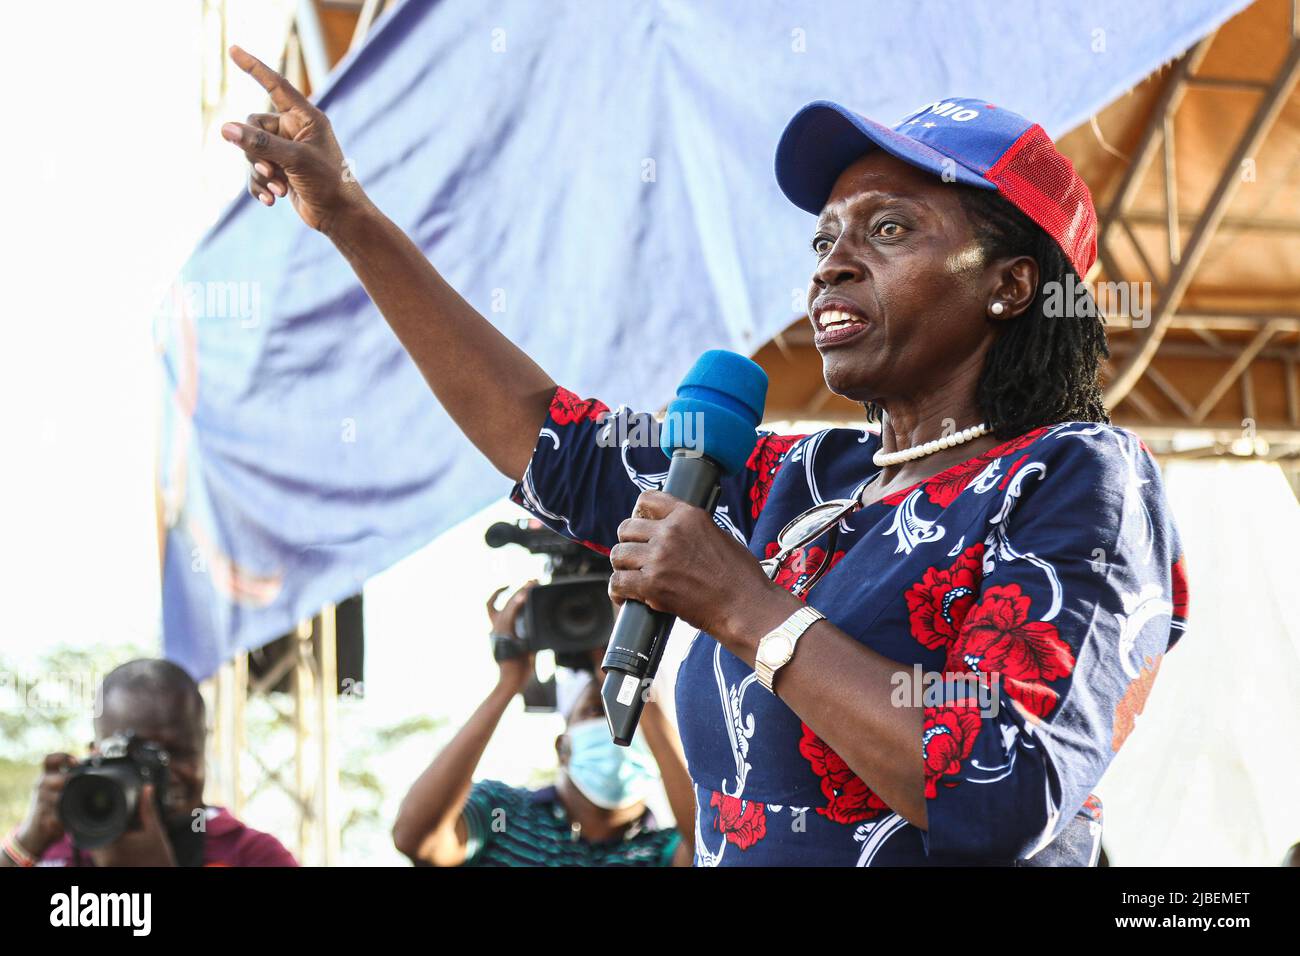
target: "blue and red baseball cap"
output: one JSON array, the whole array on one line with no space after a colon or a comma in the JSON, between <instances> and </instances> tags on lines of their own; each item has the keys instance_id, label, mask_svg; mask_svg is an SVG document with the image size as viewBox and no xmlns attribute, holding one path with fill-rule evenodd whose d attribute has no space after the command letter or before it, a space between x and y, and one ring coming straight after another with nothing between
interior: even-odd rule
<instances>
[{"instance_id":1,"label":"blue and red baseball cap","mask_svg":"<svg viewBox=\"0 0 1300 956\"><path fill-rule=\"evenodd\" d=\"M816 101L802 108L787 125L776 151L776 177L782 191L798 208L819 215L839 175L856 159L876 148L949 181L997 191L1055 239L1078 276L1085 276L1097 257L1097 225L1091 191L1041 127L1019 115L979 99L962 98L929 103L890 128L830 101Z\"/></svg>"}]
</instances>

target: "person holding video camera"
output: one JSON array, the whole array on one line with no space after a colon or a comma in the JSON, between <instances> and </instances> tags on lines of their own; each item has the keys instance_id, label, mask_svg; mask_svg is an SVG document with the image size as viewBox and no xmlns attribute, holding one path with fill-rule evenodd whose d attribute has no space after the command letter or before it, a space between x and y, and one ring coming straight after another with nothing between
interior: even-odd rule
<instances>
[{"instance_id":1,"label":"person holding video camera","mask_svg":"<svg viewBox=\"0 0 1300 956\"><path fill-rule=\"evenodd\" d=\"M106 675L98 690L94 727L96 739L85 762L63 752L46 755L25 819L3 840L0 866L298 866L294 858L274 836L249 828L224 809L206 805L203 799L205 775L205 705L195 682L180 666L162 659L140 659L123 664Z\"/></svg>"},{"instance_id":2,"label":"person holding video camera","mask_svg":"<svg viewBox=\"0 0 1300 956\"><path fill-rule=\"evenodd\" d=\"M565 732L555 741L560 770L555 786L537 790L512 787L498 781L472 781L475 770L505 710L533 677L533 655L497 657L501 672L497 684L459 732L415 782L402 803L392 834L397 848L419 866L689 866L693 857L694 796L680 747L664 713L652 699L645 708L639 736L628 749L613 745L605 725L598 684L588 671L577 672L576 685L558 705L566 720ZM511 596L500 610L495 607L501 588L486 603L494 637L508 638L518 633L517 621L536 582L530 582ZM679 827L675 830L656 829L644 798L660 778ZM604 649L591 652L592 667L599 665Z\"/></svg>"}]
</instances>

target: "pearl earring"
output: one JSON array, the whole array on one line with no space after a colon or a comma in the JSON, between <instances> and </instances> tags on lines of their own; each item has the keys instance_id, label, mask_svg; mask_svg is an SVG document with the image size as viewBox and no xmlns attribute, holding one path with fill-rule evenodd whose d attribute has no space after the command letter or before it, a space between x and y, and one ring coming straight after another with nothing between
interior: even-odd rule
<instances>
[{"instance_id":1,"label":"pearl earring","mask_svg":"<svg viewBox=\"0 0 1300 956\"><path fill-rule=\"evenodd\" d=\"M1005 310L1004 304L1000 302L995 302L991 305L990 310L993 315L1001 315Z\"/></svg>"}]
</instances>

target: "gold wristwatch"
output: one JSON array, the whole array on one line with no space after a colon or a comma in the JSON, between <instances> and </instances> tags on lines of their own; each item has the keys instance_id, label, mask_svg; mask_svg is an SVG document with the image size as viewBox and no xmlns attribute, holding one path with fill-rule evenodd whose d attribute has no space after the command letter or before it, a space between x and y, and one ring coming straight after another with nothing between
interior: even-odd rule
<instances>
[{"instance_id":1,"label":"gold wristwatch","mask_svg":"<svg viewBox=\"0 0 1300 956\"><path fill-rule=\"evenodd\" d=\"M776 672L792 658L798 641L808 628L818 621L824 619L824 615L812 607L804 606L792 614L779 626L766 634L759 642L756 653L755 672L760 682L770 692L774 693L773 684Z\"/></svg>"}]
</instances>

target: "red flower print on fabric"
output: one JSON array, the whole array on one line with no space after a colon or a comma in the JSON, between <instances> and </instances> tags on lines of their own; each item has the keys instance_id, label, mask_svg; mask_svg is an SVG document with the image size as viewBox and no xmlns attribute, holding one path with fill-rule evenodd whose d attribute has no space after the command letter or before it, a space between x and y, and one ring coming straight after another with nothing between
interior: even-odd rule
<instances>
[{"instance_id":1,"label":"red flower print on fabric","mask_svg":"<svg viewBox=\"0 0 1300 956\"><path fill-rule=\"evenodd\" d=\"M924 487L928 500L932 503L945 508L952 503L981 472L993 461L1026 447L1047 431L1047 427L1041 427L996 446L967 461L953 466L919 483ZM917 486L913 485L883 498L883 502L892 506L900 503L908 497ZM1018 468L1021 462L1017 462L1014 467Z\"/></svg>"},{"instance_id":2,"label":"red flower print on fabric","mask_svg":"<svg viewBox=\"0 0 1300 956\"><path fill-rule=\"evenodd\" d=\"M1101 823L1103 819L1103 807L1099 798L1094 794L1090 794L1085 800L1080 810L1096 822Z\"/></svg>"},{"instance_id":3,"label":"red flower print on fabric","mask_svg":"<svg viewBox=\"0 0 1300 956\"><path fill-rule=\"evenodd\" d=\"M920 581L912 586L905 595L908 606L911 633L919 643L930 649L936 649L952 642L958 635L969 610L976 600L982 576L983 543L978 543L964 550L951 567L946 569L928 568Z\"/></svg>"},{"instance_id":4,"label":"red flower print on fabric","mask_svg":"<svg viewBox=\"0 0 1300 956\"><path fill-rule=\"evenodd\" d=\"M825 555L825 550L817 545L805 549L801 548L791 552L778 568L774 582L790 592L820 567ZM772 558L781 550L778 542L770 542L765 548L765 558ZM831 556L827 573L841 560L846 552L840 549ZM800 594L800 598L806 600L806 594Z\"/></svg>"},{"instance_id":5,"label":"red flower print on fabric","mask_svg":"<svg viewBox=\"0 0 1300 956\"><path fill-rule=\"evenodd\" d=\"M550 416L558 425L569 425L585 420L596 422L609 412L608 406L596 399L582 399L574 393L562 387L558 387L550 406Z\"/></svg>"},{"instance_id":6,"label":"red flower print on fabric","mask_svg":"<svg viewBox=\"0 0 1300 956\"><path fill-rule=\"evenodd\" d=\"M749 492L751 507L751 517L757 518L765 506L773 483L787 453L798 441L807 436L801 435L789 436L767 435L759 439L747 463L747 468L757 473Z\"/></svg>"},{"instance_id":7,"label":"red flower print on fabric","mask_svg":"<svg viewBox=\"0 0 1300 956\"><path fill-rule=\"evenodd\" d=\"M925 486L928 500L942 507L948 507L965 489L992 461L1011 454L1029 445L1048 430L1043 426L999 445L926 481Z\"/></svg>"},{"instance_id":8,"label":"red flower print on fabric","mask_svg":"<svg viewBox=\"0 0 1300 956\"><path fill-rule=\"evenodd\" d=\"M1023 464L1031 457L1027 454L1023 455L1010 465L998 485L998 490L1005 490L1012 479Z\"/></svg>"},{"instance_id":9,"label":"red flower print on fabric","mask_svg":"<svg viewBox=\"0 0 1300 956\"><path fill-rule=\"evenodd\" d=\"M946 787L955 787L958 781L953 779L960 771L962 763L972 751L981 726L979 708L972 703L960 702L955 704L938 707L926 708L922 744L925 778L925 797L936 798L940 782Z\"/></svg>"},{"instance_id":10,"label":"red flower print on fabric","mask_svg":"<svg viewBox=\"0 0 1300 956\"><path fill-rule=\"evenodd\" d=\"M852 772L842 758L807 726L801 722L803 734L799 744L800 754L810 762L812 771L820 778L821 791L828 801L826 807L817 807L817 812L836 823L850 824L873 819L890 808Z\"/></svg>"},{"instance_id":11,"label":"red flower print on fabric","mask_svg":"<svg viewBox=\"0 0 1300 956\"><path fill-rule=\"evenodd\" d=\"M949 671L970 671L990 675L998 673L1009 695L1036 717L1045 717L1056 704L1056 695L1041 684L1069 676L1076 662L1069 646L1060 636L1054 624L1029 619L1031 599L1015 584L989 587L967 615L959 635L949 648L947 667Z\"/></svg>"},{"instance_id":12,"label":"red flower print on fabric","mask_svg":"<svg viewBox=\"0 0 1300 956\"><path fill-rule=\"evenodd\" d=\"M767 828L764 805L760 802L749 801L725 795L714 790L710 805L719 809L714 822L714 829L724 834L727 841L737 846L743 851L748 849L765 837Z\"/></svg>"},{"instance_id":13,"label":"red flower print on fabric","mask_svg":"<svg viewBox=\"0 0 1300 956\"><path fill-rule=\"evenodd\" d=\"M1186 573L1185 556L1180 556L1171 567L1172 597L1172 615L1186 621L1188 608L1188 587Z\"/></svg>"},{"instance_id":14,"label":"red flower print on fabric","mask_svg":"<svg viewBox=\"0 0 1300 956\"><path fill-rule=\"evenodd\" d=\"M1038 723L1053 710L1059 698L1055 691L1040 683L1032 681L1022 681L1000 675L1001 687L1032 723Z\"/></svg>"}]
</instances>

